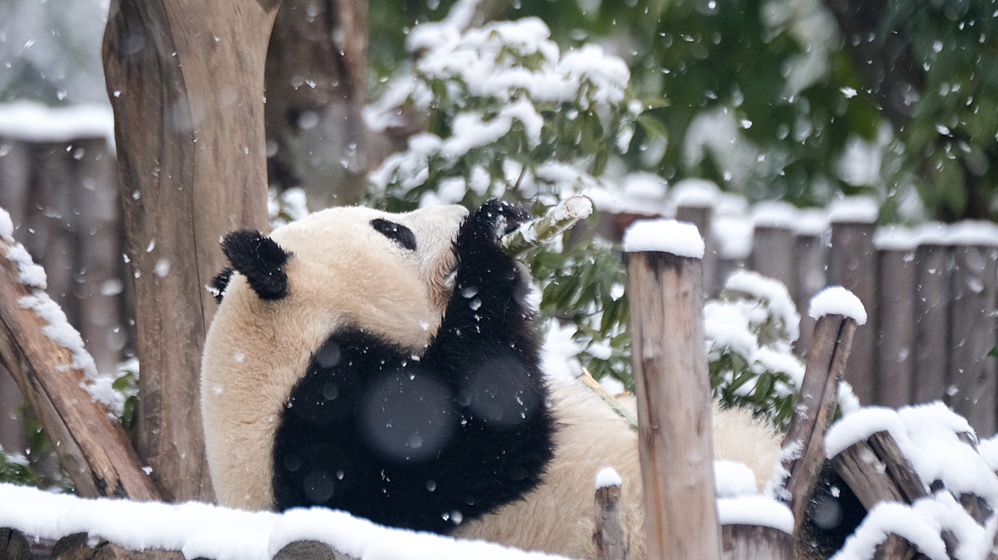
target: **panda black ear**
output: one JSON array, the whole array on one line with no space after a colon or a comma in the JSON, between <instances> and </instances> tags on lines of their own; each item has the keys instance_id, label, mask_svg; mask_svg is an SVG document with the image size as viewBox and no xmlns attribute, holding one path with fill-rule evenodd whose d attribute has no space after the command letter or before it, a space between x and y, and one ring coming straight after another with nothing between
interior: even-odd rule
<instances>
[{"instance_id":1,"label":"panda black ear","mask_svg":"<svg viewBox=\"0 0 998 560\"><path fill-rule=\"evenodd\" d=\"M280 247L275 241L259 232L250 230L242 230L228 233L222 241L222 250L229 260L233 270L245 276L254 292L263 300L276 300L285 297L288 292L288 283L284 267L292 255Z\"/></svg>"}]
</instances>

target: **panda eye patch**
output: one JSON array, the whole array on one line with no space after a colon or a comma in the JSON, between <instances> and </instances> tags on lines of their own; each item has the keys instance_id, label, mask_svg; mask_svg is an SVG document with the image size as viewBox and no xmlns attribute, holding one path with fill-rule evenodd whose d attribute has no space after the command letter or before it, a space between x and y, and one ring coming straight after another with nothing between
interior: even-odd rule
<instances>
[{"instance_id":1,"label":"panda eye patch","mask_svg":"<svg viewBox=\"0 0 998 560\"><path fill-rule=\"evenodd\" d=\"M376 218L370 222L373 228L404 248L411 251L416 251L417 247L416 235L406 226L380 218Z\"/></svg>"}]
</instances>

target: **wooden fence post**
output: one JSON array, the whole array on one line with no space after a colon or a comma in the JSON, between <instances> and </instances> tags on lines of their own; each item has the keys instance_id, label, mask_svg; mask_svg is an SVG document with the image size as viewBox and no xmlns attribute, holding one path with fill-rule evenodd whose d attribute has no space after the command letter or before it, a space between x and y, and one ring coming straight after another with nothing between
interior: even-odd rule
<instances>
[{"instance_id":1,"label":"wooden fence post","mask_svg":"<svg viewBox=\"0 0 998 560\"><path fill-rule=\"evenodd\" d=\"M998 260L998 248L980 245L956 245L954 249L955 266L951 286L951 322L952 328L949 353L952 357L950 368L950 383L954 391L948 402L955 412L965 417L978 434L988 436L996 432L996 411L998 396L998 383L995 359L987 355L996 343L995 305L998 294L996 264Z\"/></svg>"},{"instance_id":2,"label":"wooden fence post","mask_svg":"<svg viewBox=\"0 0 998 560\"><path fill-rule=\"evenodd\" d=\"M228 231L246 228L267 231L264 113L264 69L269 39L280 0L233 2L193 0L111 0L102 53L108 93L115 115L115 134L130 258L135 278L138 349L141 365L139 408L136 421L138 451L167 500L213 499L204 450L198 388L201 352L206 331L217 305L204 288L225 263L218 241Z\"/></svg>"},{"instance_id":3,"label":"wooden fence post","mask_svg":"<svg viewBox=\"0 0 998 560\"><path fill-rule=\"evenodd\" d=\"M948 343L950 330L949 291L950 275L948 270L952 265L952 248L941 244L922 244L916 250L917 276L914 302L915 308L915 340L913 390L913 403L929 402L944 398L946 394L949 365L949 350Z\"/></svg>"},{"instance_id":4,"label":"wooden fence post","mask_svg":"<svg viewBox=\"0 0 998 560\"><path fill-rule=\"evenodd\" d=\"M645 503L645 527L648 558L661 560L677 558L720 559L721 539L716 510L713 475L712 414L703 321L702 268L703 243L694 226L671 221L637 222L629 228L624 240L630 287L632 338L639 418L639 447Z\"/></svg>"},{"instance_id":5,"label":"wooden fence post","mask_svg":"<svg viewBox=\"0 0 998 560\"><path fill-rule=\"evenodd\" d=\"M794 238L793 253L793 259L796 269L795 289L790 294L798 310L806 310L809 300L826 285L826 257L827 251L823 233L810 231L804 232L798 230ZM801 313L801 320L799 328L800 335L794 346L794 352L802 357L810 345L816 324L815 320L805 313Z\"/></svg>"},{"instance_id":6,"label":"wooden fence post","mask_svg":"<svg viewBox=\"0 0 998 560\"><path fill-rule=\"evenodd\" d=\"M870 319L875 318L876 287L874 270L876 270L876 253L873 243L875 226L872 222L846 221L836 221L832 220L832 245L829 259L828 280L829 284L840 284L855 294L867 310L871 311ZM864 336L856 339L852 352L854 357L845 373L845 380L849 382L861 403L868 404L873 402L875 397L874 368L874 336ZM871 321L870 327L877 328Z\"/></svg>"},{"instance_id":7,"label":"wooden fence post","mask_svg":"<svg viewBox=\"0 0 998 560\"><path fill-rule=\"evenodd\" d=\"M675 216L677 221L693 223L701 233L702 231L705 247L704 256L701 260L703 279L703 293L708 297L715 297L723 287L724 278L719 278L718 265L717 243L711 232L713 213L713 208L707 204L695 204L691 201L677 207Z\"/></svg>"},{"instance_id":8,"label":"wooden fence post","mask_svg":"<svg viewBox=\"0 0 998 560\"><path fill-rule=\"evenodd\" d=\"M877 313L875 402L871 403L894 408L911 403L914 390L913 383L916 319L915 310L916 276L915 249L879 247L876 276L878 308Z\"/></svg>"},{"instance_id":9,"label":"wooden fence post","mask_svg":"<svg viewBox=\"0 0 998 560\"><path fill-rule=\"evenodd\" d=\"M825 460L824 435L834 416L838 385L844 376L857 326L866 321L866 317L853 318L864 313L857 300L848 300L844 290L837 288L819 293L812 300L812 315L818 315L815 332L809 349L805 374L783 444L785 450L796 447L799 451L784 460L783 467L789 474L786 488L789 493L789 504L794 515L795 533L804 519L817 479ZM840 309L850 307L858 312L846 317ZM830 297L840 300L829 302Z\"/></svg>"}]
</instances>

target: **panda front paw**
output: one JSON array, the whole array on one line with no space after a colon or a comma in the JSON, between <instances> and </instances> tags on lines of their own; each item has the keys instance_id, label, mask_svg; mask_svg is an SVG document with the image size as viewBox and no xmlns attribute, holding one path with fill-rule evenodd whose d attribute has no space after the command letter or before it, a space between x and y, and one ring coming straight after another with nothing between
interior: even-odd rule
<instances>
[{"instance_id":1,"label":"panda front paw","mask_svg":"<svg viewBox=\"0 0 998 560\"><path fill-rule=\"evenodd\" d=\"M497 244L502 237L518 228L522 224L530 221L531 215L523 208L498 199L490 199L474 212L470 218L481 231L487 233L489 240Z\"/></svg>"}]
</instances>

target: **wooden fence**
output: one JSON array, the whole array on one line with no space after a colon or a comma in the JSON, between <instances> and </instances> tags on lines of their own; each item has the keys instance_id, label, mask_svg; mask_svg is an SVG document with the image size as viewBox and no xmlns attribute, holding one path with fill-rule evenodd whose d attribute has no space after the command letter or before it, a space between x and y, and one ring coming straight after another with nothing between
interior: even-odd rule
<instances>
[{"instance_id":1,"label":"wooden fence","mask_svg":"<svg viewBox=\"0 0 998 560\"><path fill-rule=\"evenodd\" d=\"M878 404L892 407L941 400L969 420L979 436L986 437L998 432L998 366L989 352L998 344L998 320L995 303L998 296L998 226L989 223L929 224L916 229L876 227L876 205L868 200L847 201L822 211L800 211L780 203L761 204L749 210L727 203L721 196L692 196L679 185L672 196L673 205L663 201L661 214L693 222L706 237L707 253L704 258L705 292L716 297L730 273L743 267L784 282L801 315L801 337L796 346L801 356L808 347L815 320L807 316L809 299L825 285L843 285L861 298L870 319L857 333L846 377L863 405ZM611 237L618 236L630 222L647 216L625 209L601 215L600 231Z\"/></svg>"},{"instance_id":2,"label":"wooden fence","mask_svg":"<svg viewBox=\"0 0 998 560\"><path fill-rule=\"evenodd\" d=\"M860 329L846 376L863 404L898 405L942 400L968 419L982 437L998 432L998 366L988 354L998 341L996 302L998 298L998 233L992 224L930 225L913 231L875 227L875 209L854 206L807 214L777 205L760 205L746 213L732 212L715 196L683 196L680 191L671 210L661 212L695 223L706 236L707 251L703 264L706 294L716 295L731 271L744 267L784 282L802 315L800 353L807 348L814 323L807 315L807 301L822 286L839 283L858 295L870 314L870 321ZM109 143L110 114L97 111L26 110L23 106L16 109L29 124L16 125L0 111L0 205L10 213L20 239L49 275L49 292L83 336L101 371L109 371L134 345L134 330L126 304L131 286L123 259L122 230L112 147ZM23 429L19 415L20 396L6 372L0 372L0 445L8 449L24 449ZM640 214L621 212L607 215L602 228L611 237Z\"/></svg>"},{"instance_id":3,"label":"wooden fence","mask_svg":"<svg viewBox=\"0 0 998 560\"><path fill-rule=\"evenodd\" d=\"M110 110L102 108L49 109L24 102L0 107L0 206L10 214L18 238L47 273L48 293L61 306L71 323L82 335L101 372L111 372L130 350L134 338L126 309L126 291L130 289L123 258L122 234ZM16 453L25 449L24 419L21 410L22 396L8 372L0 365L0 446Z\"/></svg>"}]
</instances>

